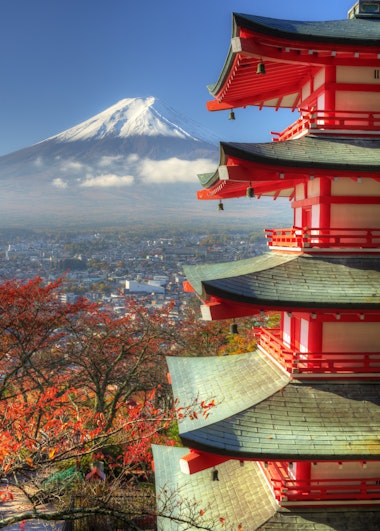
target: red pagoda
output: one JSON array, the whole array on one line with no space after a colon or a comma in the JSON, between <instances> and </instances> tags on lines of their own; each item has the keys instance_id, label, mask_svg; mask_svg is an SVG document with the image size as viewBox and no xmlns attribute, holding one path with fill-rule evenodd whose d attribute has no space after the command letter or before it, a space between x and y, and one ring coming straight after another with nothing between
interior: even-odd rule
<instances>
[{"instance_id":1,"label":"red pagoda","mask_svg":"<svg viewBox=\"0 0 380 531\"><path fill-rule=\"evenodd\" d=\"M215 401L216 407L197 420L186 418L178 424L184 448L154 447L159 510L175 519L160 518L159 530L206 528L216 530L380 530L380 0L356 2L345 20L309 22L282 20L252 15L234 14L230 50L218 81L208 88L214 99L207 104L210 111L227 110L234 119L234 109L250 106L292 109L300 114L297 120L267 143L221 143L219 167L215 173L201 176L199 199L223 201L238 197L287 197L294 214L292 227L266 231L270 252L243 261L186 267L187 282L203 301L202 317L211 320L280 313L280 327L257 329L258 350L246 354L212 358L167 358L174 394L183 407L194 401ZM181 519L194 523L183 528ZM163 502L162 488L169 494Z\"/></svg>"}]
</instances>

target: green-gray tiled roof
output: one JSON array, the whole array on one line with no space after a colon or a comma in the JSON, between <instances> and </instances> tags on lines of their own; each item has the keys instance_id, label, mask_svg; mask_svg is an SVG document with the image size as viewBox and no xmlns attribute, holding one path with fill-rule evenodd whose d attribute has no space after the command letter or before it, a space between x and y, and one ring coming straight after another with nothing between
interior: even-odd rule
<instances>
[{"instance_id":1,"label":"green-gray tiled roof","mask_svg":"<svg viewBox=\"0 0 380 531\"><path fill-rule=\"evenodd\" d=\"M285 386L289 381L290 377L283 371L276 366L263 353L259 352L253 353L248 353L235 356L211 357L166 357L172 382L173 396L179 399L179 406L185 407L193 404L194 400L209 402L214 399L217 406L209 410L209 415L206 419L200 415L197 421L186 417L180 421L180 431L185 432L200 428L222 420L266 399Z\"/></svg>"},{"instance_id":2,"label":"green-gray tiled roof","mask_svg":"<svg viewBox=\"0 0 380 531\"><path fill-rule=\"evenodd\" d=\"M295 381L287 384L288 378L281 376L282 371L274 365L271 371L265 364L264 355L258 351L253 353L228 357L184 358L168 358L174 393L182 406L187 406L195 396L200 401L214 398L216 405L208 419L186 420L179 424L180 436L184 443L192 448L237 458L307 460L380 459L380 385L375 383L302 383ZM233 399L236 395L236 405Z\"/></svg>"},{"instance_id":3,"label":"green-gray tiled roof","mask_svg":"<svg viewBox=\"0 0 380 531\"><path fill-rule=\"evenodd\" d=\"M380 309L380 258L372 256L355 256L345 257L279 254L275 253L267 253L266 255L252 258L241 262L193 266L185 267L185 275L196 292L204 299L212 295L223 299L246 303L262 307L309 308L356 309Z\"/></svg>"},{"instance_id":4,"label":"green-gray tiled roof","mask_svg":"<svg viewBox=\"0 0 380 531\"><path fill-rule=\"evenodd\" d=\"M282 509L277 512L268 522L258 528L259 531L378 531L380 526L380 507L353 507L347 506L345 507L324 507L308 509L300 508L293 508L288 510Z\"/></svg>"},{"instance_id":5,"label":"green-gray tiled roof","mask_svg":"<svg viewBox=\"0 0 380 531\"><path fill-rule=\"evenodd\" d=\"M308 167L327 169L344 169L362 171L376 171L380 166L380 140L327 138L314 135L308 135L301 138L281 142L261 143L222 143L221 146L224 153L239 156L245 159L270 164L276 163L285 166Z\"/></svg>"},{"instance_id":6,"label":"green-gray tiled roof","mask_svg":"<svg viewBox=\"0 0 380 531\"><path fill-rule=\"evenodd\" d=\"M380 140L374 140L324 137L320 135L308 135L301 138L279 142L257 143L235 143L221 142L220 147L220 164L224 164L227 155L235 156L247 161L270 165L279 165L283 167L307 168L311 171L317 169L335 171L339 170L356 171L362 173L380 171ZM217 170L214 174L203 174L198 176L201 184L206 188L212 186L219 178Z\"/></svg>"},{"instance_id":7,"label":"green-gray tiled roof","mask_svg":"<svg viewBox=\"0 0 380 531\"><path fill-rule=\"evenodd\" d=\"M380 34L380 19L350 19L323 21L308 21L286 20L263 17L254 15L240 14L234 13L234 23L238 26L262 33L280 37L289 38L298 40L322 42L342 44L354 44L358 46L379 46Z\"/></svg>"}]
</instances>

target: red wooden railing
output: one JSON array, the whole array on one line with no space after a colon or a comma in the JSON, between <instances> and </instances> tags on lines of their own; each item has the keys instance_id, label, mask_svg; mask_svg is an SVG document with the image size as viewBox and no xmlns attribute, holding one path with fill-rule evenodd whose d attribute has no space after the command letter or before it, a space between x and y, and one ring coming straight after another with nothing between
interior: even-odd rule
<instances>
[{"instance_id":1,"label":"red wooden railing","mask_svg":"<svg viewBox=\"0 0 380 531\"><path fill-rule=\"evenodd\" d=\"M329 132L333 133L339 131L344 134L357 134L361 131L372 136L379 136L380 132L380 112L364 111L344 111L316 110L300 109L301 116L296 121L281 132L272 132L271 134L275 136L274 141L282 141L301 136L307 133L316 133L320 132L325 134Z\"/></svg>"},{"instance_id":2,"label":"red wooden railing","mask_svg":"<svg viewBox=\"0 0 380 531\"><path fill-rule=\"evenodd\" d=\"M289 227L291 228L273 229L265 229L267 241L269 247L284 247L306 249L310 252L313 248L334 249L342 250L346 248L363 249L369 249L380 248L380 228L313 228Z\"/></svg>"},{"instance_id":3,"label":"red wooden railing","mask_svg":"<svg viewBox=\"0 0 380 531\"><path fill-rule=\"evenodd\" d=\"M380 477L374 477L362 479L358 478L340 478L320 479L300 480L290 479L284 464L279 462L272 462L267 464L262 468L271 483L276 497L281 502L317 501L346 500L368 500L380 498Z\"/></svg>"},{"instance_id":4,"label":"red wooden railing","mask_svg":"<svg viewBox=\"0 0 380 531\"><path fill-rule=\"evenodd\" d=\"M269 355L282 365L290 374L296 374L298 378L302 379L302 375L331 374L343 374L347 376L351 374L357 375L368 373L380 373L380 352L299 352L285 346L280 336L280 329L270 329L258 328L254 330L258 341L258 345Z\"/></svg>"}]
</instances>

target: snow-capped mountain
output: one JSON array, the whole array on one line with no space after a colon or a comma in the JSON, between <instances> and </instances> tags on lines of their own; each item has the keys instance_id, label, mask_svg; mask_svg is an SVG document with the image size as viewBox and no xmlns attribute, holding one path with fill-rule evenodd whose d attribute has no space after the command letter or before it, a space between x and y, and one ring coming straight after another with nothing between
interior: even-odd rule
<instances>
[{"instance_id":1,"label":"snow-capped mountain","mask_svg":"<svg viewBox=\"0 0 380 531\"><path fill-rule=\"evenodd\" d=\"M124 99L102 112L87 120L51 138L61 142L69 142L81 140L102 139L109 137L127 138L133 136L143 136L156 137L161 136L185 139L200 140L212 144L216 144L216 138L199 125L180 115L172 109L153 97L146 98L134 98Z\"/></svg>"},{"instance_id":2,"label":"snow-capped mountain","mask_svg":"<svg viewBox=\"0 0 380 531\"><path fill-rule=\"evenodd\" d=\"M182 216L187 211L191 214L200 206L194 194L198 186L197 174L215 170L218 157L217 143L210 133L197 124L183 117L154 98L126 98L93 117L63 132L31 146L0 157L0 222L4 224L46 223L52 224L81 223L116 223L152 219L159 214L162 219L177 216L180 209Z\"/></svg>"},{"instance_id":3,"label":"snow-capped mountain","mask_svg":"<svg viewBox=\"0 0 380 531\"><path fill-rule=\"evenodd\" d=\"M211 133L155 99L151 97L124 99L84 122L34 145L0 157L0 223L4 226L51 226L108 225L151 222L184 221L204 219L218 215L215 202L197 200L196 191L199 187L198 174L215 171L219 158L218 145ZM241 215L242 204L224 213L224 217ZM260 204L255 207L255 215L260 216L263 209ZM251 210L251 204L246 203L244 208Z\"/></svg>"}]
</instances>

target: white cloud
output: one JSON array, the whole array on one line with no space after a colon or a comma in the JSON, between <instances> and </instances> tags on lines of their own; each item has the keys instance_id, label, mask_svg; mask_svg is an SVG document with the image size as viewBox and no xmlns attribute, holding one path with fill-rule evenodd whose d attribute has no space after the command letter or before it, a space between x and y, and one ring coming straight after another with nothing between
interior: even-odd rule
<instances>
[{"instance_id":1,"label":"white cloud","mask_svg":"<svg viewBox=\"0 0 380 531\"><path fill-rule=\"evenodd\" d=\"M66 161L68 162L63 162L60 166L60 170L66 172L70 172L74 171L77 172L87 168L83 163L76 161Z\"/></svg>"},{"instance_id":2,"label":"white cloud","mask_svg":"<svg viewBox=\"0 0 380 531\"><path fill-rule=\"evenodd\" d=\"M81 182L80 187L96 187L100 188L115 187L121 187L128 186L132 185L134 181L134 177L130 175L119 176L119 175L109 173L97 176L92 176L90 175L86 176L85 180Z\"/></svg>"},{"instance_id":3,"label":"white cloud","mask_svg":"<svg viewBox=\"0 0 380 531\"><path fill-rule=\"evenodd\" d=\"M60 178L55 178L52 182L53 186L60 189L65 189L68 187L68 183L67 182Z\"/></svg>"},{"instance_id":4,"label":"white cloud","mask_svg":"<svg viewBox=\"0 0 380 531\"><path fill-rule=\"evenodd\" d=\"M144 183L157 183L194 182L198 174L215 171L216 167L216 163L210 159L203 158L192 161L175 158L170 158L170 159L159 161L148 159L142 159L138 167L139 174Z\"/></svg>"},{"instance_id":5,"label":"white cloud","mask_svg":"<svg viewBox=\"0 0 380 531\"><path fill-rule=\"evenodd\" d=\"M61 160L57 168L65 176L53 179L51 184L58 189L64 190L71 186L83 188L119 188L131 186L136 182L147 184L193 183L197 181L197 174L215 171L216 163L213 159L203 158L195 160L184 160L174 157L164 160L154 160L146 158L140 158L136 153L126 157L120 156L105 156L98 160L93 166L73 160L65 162Z\"/></svg>"},{"instance_id":6,"label":"white cloud","mask_svg":"<svg viewBox=\"0 0 380 531\"><path fill-rule=\"evenodd\" d=\"M114 156L102 156L98 162L98 166L102 167L106 167L113 164L113 163L118 162L124 158L122 155L116 155Z\"/></svg>"},{"instance_id":7,"label":"white cloud","mask_svg":"<svg viewBox=\"0 0 380 531\"><path fill-rule=\"evenodd\" d=\"M128 164L131 163L135 163L139 162L140 159L138 155L136 154L131 154L127 157L126 161Z\"/></svg>"}]
</instances>

